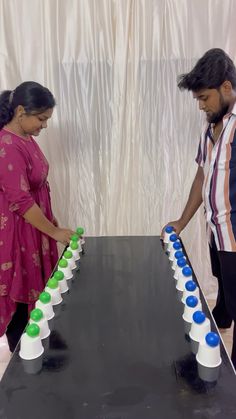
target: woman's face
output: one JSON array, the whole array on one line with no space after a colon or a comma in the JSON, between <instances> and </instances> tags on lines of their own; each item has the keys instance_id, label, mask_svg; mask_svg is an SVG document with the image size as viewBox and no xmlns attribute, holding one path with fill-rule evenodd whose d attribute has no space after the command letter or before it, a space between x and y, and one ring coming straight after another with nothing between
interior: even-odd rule
<instances>
[{"instance_id":1,"label":"woman's face","mask_svg":"<svg viewBox=\"0 0 236 419\"><path fill-rule=\"evenodd\" d=\"M51 117L53 112L53 108L49 108L41 113L28 114L24 112L19 113L18 120L18 122L22 130L25 135L29 135L38 136L40 133L41 129L46 128L47 128L47 122Z\"/></svg>"}]
</instances>

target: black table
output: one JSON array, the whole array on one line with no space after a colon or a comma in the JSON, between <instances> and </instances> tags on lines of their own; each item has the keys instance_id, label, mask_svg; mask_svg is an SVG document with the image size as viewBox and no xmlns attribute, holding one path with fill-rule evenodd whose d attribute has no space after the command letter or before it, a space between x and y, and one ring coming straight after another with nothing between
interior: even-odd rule
<instances>
[{"instance_id":1,"label":"black table","mask_svg":"<svg viewBox=\"0 0 236 419\"><path fill-rule=\"evenodd\" d=\"M86 252L81 261L81 270L76 274L69 293L64 296L64 301L56 310L56 316L50 324L51 332L42 360L42 368L34 374L27 372L27 366L20 358L17 349L11 360L0 384L0 419L169 419L236 418L236 378L227 354L221 344L222 364L218 381L213 383L204 382L198 376L197 365L184 332L184 324L182 319L183 305L177 298L174 279L170 264L158 237L101 237L86 239ZM203 310L211 319L213 331L214 325L203 296L201 295Z\"/></svg>"}]
</instances>

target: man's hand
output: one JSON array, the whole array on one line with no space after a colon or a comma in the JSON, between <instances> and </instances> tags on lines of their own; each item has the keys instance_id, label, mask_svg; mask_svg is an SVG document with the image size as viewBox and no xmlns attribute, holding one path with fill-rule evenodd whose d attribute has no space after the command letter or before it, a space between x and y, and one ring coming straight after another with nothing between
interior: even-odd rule
<instances>
[{"instance_id":1,"label":"man's hand","mask_svg":"<svg viewBox=\"0 0 236 419\"><path fill-rule=\"evenodd\" d=\"M164 235L165 229L167 226L171 226L173 227L176 234L179 235L184 228L185 227L180 218L179 220L171 221L166 224L163 228L161 234L161 239L164 239Z\"/></svg>"}]
</instances>

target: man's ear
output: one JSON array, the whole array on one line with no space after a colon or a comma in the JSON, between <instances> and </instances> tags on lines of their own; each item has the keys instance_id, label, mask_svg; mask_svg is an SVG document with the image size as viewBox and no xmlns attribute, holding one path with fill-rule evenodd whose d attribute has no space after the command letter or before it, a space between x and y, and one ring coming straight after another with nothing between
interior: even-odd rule
<instances>
[{"instance_id":1,"label":"man's ear","mask_svg":"<svg viewBox=\"0 0 236 419\"><path fill-rule=\"evenodd\" d=\"M228 80L226 80L222 83L221 88L224 93L224 94L228 95L231 94L231 93L233 89L231 82Z\"/></svg>"}]
</instances>

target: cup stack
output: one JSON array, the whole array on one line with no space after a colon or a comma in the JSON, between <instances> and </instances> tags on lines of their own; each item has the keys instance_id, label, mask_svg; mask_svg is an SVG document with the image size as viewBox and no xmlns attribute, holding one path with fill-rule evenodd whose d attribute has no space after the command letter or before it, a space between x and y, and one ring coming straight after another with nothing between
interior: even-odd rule
<instances>
[{"instance_id":1,"label":"cup stack","mask_svg":"<svg viewBox=\"0 0 236 419\"><path fill-rule=\"evenodd\" d=\"M196 358L198 365L198 372L199 376L202 380L211 382L217 380L219 373L219 368L222 362L220 354L220 339L218 333L210 332L199 342L199 346Z\"/></svg>"},{"instance_id":2,"label":"cup stack","mask_svg":"<svg viewBox=\"0 0 236 419\"><path fill-rule=\"evenodd\" d=\"M173 246L174 242L176 242L178 240L178 236L174 233L172 234L171 234L169 238L169 242L167 246L167 253L169 254Z\"/></svg>"},{"instance_id":3,"label":"cup stack","mask_svg":"<svg viewBox=\"0 0 236 419\"><path fill-rule=\"evenodd\" d=\"M192 270L189 266L185 266L180 272L178 276L178 279L176 283L176 288L177 290L182 292L182 294L185 288L185 285L187 281L192 280Z\"/></svg>"},{"instance_id":4,"label":"cup stack","mask_svg":"<svg viewBox=\"0 0 236 419\"><path fill-rule=\"evenodd\" d=\"M163 240L164 244L168 245L170 236L174 231L173 227L171 226L167 226L164 231L164 238Z\"/></svg>"},{"instance_id":5,"label":"cup stack","mask_svg":"<svg viewBox=\"0 0 236 419\"><path fill-rule=\"evenodd\" d=\"M181 302L185 304L187 296L193 295L200 299L200 296L199 289L196 284L193 280L189 280L185 283L185 287L183 293Z\"/></svg>"},{"instance_id":6,"label":"cup stack","mask_svg":"<svg viewBox=\"0 0 236 419\"><path fill-rule=\"evenodd\" d=\"M71 240L70 245L67 250L71 251L75 261L76 267L79 268L80 266L80 258L78 242L76 241Z\"/></svg>"},{"instance_id":7,"label":"cup stack","mask_svg":"<svg viewBox=\"0 0 236 419\"><path fill-rule=\"evenodd\" d=\"M84 234L84 229L82 227L78 227L76 230L77 235L78 233L80 245L79 250L80 253L81 251L83 255L84 251L84 247L85 243Z\"/></svg>"},{"instance_id":8,"label":"cup stack","mask_svg":"<svg viewBox=\"0 0 236 419\"><path fill-rule=\"evenodd\" d=\"M76 269L76 267L75 260L71 251L70 250L66 250L63 254L63 259L65 259L67 261L70 268L72 270Z\"/></svg>"},{"instance_id":9,"label":"cup stack","mask_svg":"<svg viewBox=\"0 0 236 419\"><path fill-rule=\"evenodd\" d=\"M178 252L177 250L174 254L174 259L172 265L172 270L176 271L175 270L177 265L178 258L179 259L184 257L184 253L180 250Z\"/></svg>"},{"instance_id":10,"label":"cup stack","mask_svg":"<svg viewBox=\"0 0 236 419\"><path fill-rule=\"evenodd\" d=\"M40 338L43 339L47 338L50 334L50 330L49 328L47 319L42 310L38 308L36 308L32 310L30 314L30 318L29 322L30 324L34 323L38 325L40 329Z\"/></svg>"},{"instance_id":11,"label":"cup stack","mask_svg":"<svg viewBox=\"0 0 236 419\"><path fill-rule=\"evenodd\" d=\"M186 265L187 267L187 261L185 257L184 257L177 259L177 263L174 275L174 277L177 281L178 280L179 274L183 273L182 272L182 270Z\"/></svg>"},{"instance_id":12,"label":"cup stack","mask_svg":"<svg viewBox=\"0 0 236 419\"><path fill-rule=\"evenodd\" d=\"M63 258L64 259L60 259L58 265L58 270L63 272L64 276L67 279L65 280L69 280L73 277L72 270L70 268L67 260Z\"/></svg>"},{"instance_id":13,"label":"cup stack","mask_svg":"<svg viewBox=\"0 0 236 419\"><path fill-rule=\"evenodd\" d=\"M62 301L62 299L58 282L55 278L50 278L47 283L45 289L45 291L49 293L51 296L52 304L53 306L56 305L60 304Z\"/></svg>"},{"instance_id":14,"label":"cup stack","mask_svg":"<svg viewBox=\"0 0 236 419\"><path fill-rule=\"evenodd\" d=\"M174 242L169 254L169 259L172 263L174 261L175 253L176 251L180 251L182 248L180 240L179 239Z\"/></svg>"},{"instance_id":15,"label":"cup stack","mask_svg":"<svg viewBox=\"0 0 236 419\"><path fill-rule=\"evenodd\" d=\"M188 335L190 331L191 325L193 321L193 315L195 311L198 311L202 309L202 305L200 300L195 296L194 296L191 295L187 297L186 302L184 309L184 312L182 316L183 319L185 324L185 333Z\"/></svg>"},{"instance_id":16,"label":"cup stack","mask_svg":"<svg viewBox=\"0 0 236 419\"><path fill-rule=\"evenodd\" d=\"M32 323L27 326L26 330L21 337L20 344L20 350L19 354L22 359L27 360L32 360L37 358L41 356L44 351L40 336L40 329L38 325L34 323Z\"/></svg>"},{"instance_id":17,"label":"cup stack","mask_svg":"<svg viewBox=\"0 0 236 419\"><path fill-rule=\"evenodd\" d=\"M195 311L193 315L193 320L189 334L189 335L191 342L191 347L193 354L197 354L199 343L210 331L211 326L210 325L210 321L202 311Z\"/></svg>"},{"instance_id":18,"label":"cup stack","mask_svg":"<svg viewBox=\"0 0 236 419\"><path fill-rule=\"evenodd\" d=\"M65 277L63 272L58 270L54 272L53 277L54 278L58 281L59 288L60 290L61 295L69 290L68 283L68 282Z\"/></svg>"},{"instance_id":19,"label":"cup stack","mask_svg":"<svg viewBox=\"0 0 236 419\"><path fill-rule=\"evenodd\" d=\"M47 292L43 292L39 295L39 299L36 302L35 307L41 309L45 316L47 320L51 320L55 315L52 304L51 295Z\"/></svg>"}]
</instances>

